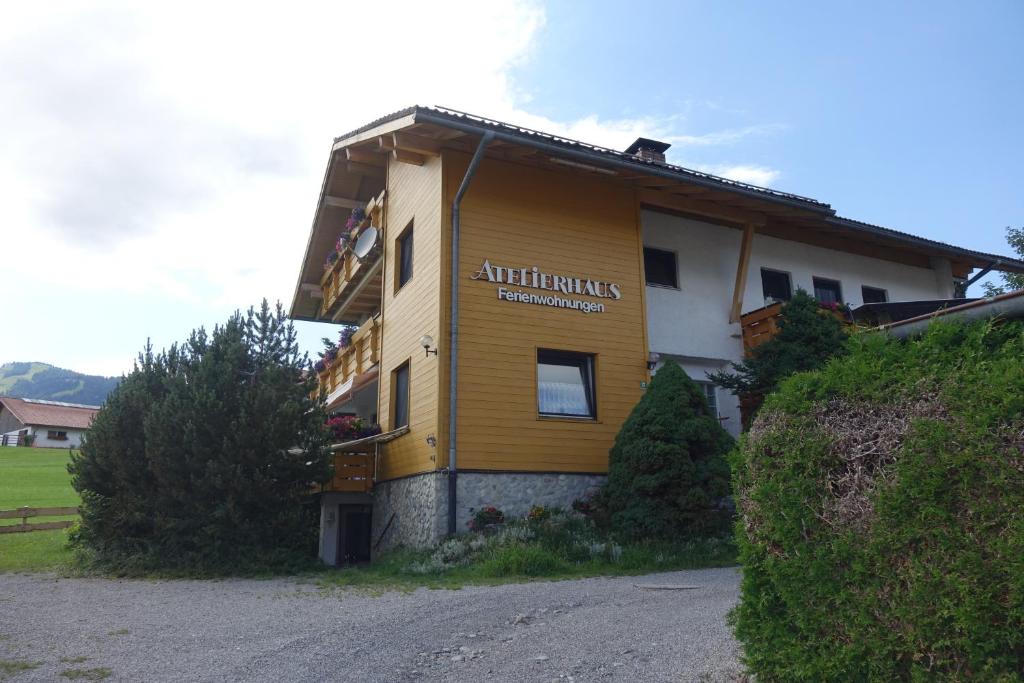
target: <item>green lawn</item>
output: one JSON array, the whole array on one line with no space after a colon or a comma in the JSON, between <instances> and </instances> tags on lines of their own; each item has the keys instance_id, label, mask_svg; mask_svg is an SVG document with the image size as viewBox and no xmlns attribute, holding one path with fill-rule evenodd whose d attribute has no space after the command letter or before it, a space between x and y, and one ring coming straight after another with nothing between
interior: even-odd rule
<instances>
[{"instance_id":1,"label":"green lawn","mask_svg":"<svg viewBox=\"0 0 1024 683\"><path fill-rule=\"evenodd\" d=\"M66 468L69 458L69 450L61 449L0 447L0 511L24 506L35 507L56 507L75 506L79 504L78 494L70 487L70 477ZM0 535L0 572L42 570L55 568L68 560L70 554L64 547L66 534L63 530ZM46 517L36 521L55 521L69 517ZM19 524L21 519L11 520L0 520L0 524Z\"/></svg>"}]
</instances>

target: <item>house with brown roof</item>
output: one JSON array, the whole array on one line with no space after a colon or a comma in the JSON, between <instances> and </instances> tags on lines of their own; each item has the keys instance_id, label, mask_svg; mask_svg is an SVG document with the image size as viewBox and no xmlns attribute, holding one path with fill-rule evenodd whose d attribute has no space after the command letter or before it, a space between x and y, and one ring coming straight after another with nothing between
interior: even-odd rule
<instances>
[{"instance_id":1,"label":"house with brown roof","mask_svg":"<svg viewBox=\"0 0 1024 683\"><path fill-rule=\"evenodd\" d=\"M80 446L83 434L90 425L99 409L98 406L9 397L0 397L0 445L9 446L30 444L35 447L66 448L76 448Z\"/></svg>"},{"instance_id":2,"label":"house with brown roof","mask_svg":"<svg viewBox=\"0 0 1024 683\"><path fill-rule=\"evenodd\" d=\"M668 143L642 137L621 152L440 107L410 107L333 140L290 310L292 319L319 322L340 340L314 365L329 414L378 424L381 433L370 437L356 430L336 438L334 477L321 495L321 557L328 563L362 558L391 546L428 546L446 534L462 530L478 509L494 505L510 516L524 516L534 504L566 508L604 481L613 440L662 363L673 359L700 385L712 414L735 436L742 430L741 398L708 381L708 373L728 368L775 331L780 304L802 288L829 309L931 302L958 307L968 286L991 271L1024 273L1024 260L944 243L843 217L827 202L706 174L667 162Z\"/></svg>"}]
</instances>

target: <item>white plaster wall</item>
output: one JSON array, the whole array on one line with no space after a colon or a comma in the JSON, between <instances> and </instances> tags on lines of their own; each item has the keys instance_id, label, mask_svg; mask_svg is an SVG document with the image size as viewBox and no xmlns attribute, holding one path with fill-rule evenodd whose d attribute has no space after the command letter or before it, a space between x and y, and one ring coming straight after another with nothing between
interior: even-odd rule
<instances>
[{"instance_id":1,"label":"white plaster wall","mask_svg":"<svg viewBox=\"0 0 1024 683\"><path fill-rule=\"evenodd\" d=\"M67 434L67 440L51 440L46 437L51 428L37 426L32 426L29 431L36 436L33 444L35 447L56 448L78 448L81 444L82 437L84 430L71 429L65 428L52 428L55 431L65 431Z\"/></svg>"},{"instance_id":2,"label":"white plaster wall","mask_svg":"<svg viewBox=\"0 0 1024 683\"><path fill-rule=\"evenodd\" d=\"M706 372L719 369L743 357L740 324L728 322L741 239L740 230L645 209L642 213L644 245L677 253L678 289L650 286L646 288L648 336L651 351L676 358L694 380L706 380ZM790 273L793 290L801 288L813 293L813 276L840 281L844 301L852 306L862 305L861 285L887 289L889 301L902 301L947 298L949 289L939 263L933 268L921 268L755 234L744 296L743 313L765 306L759 270L763 267ZM737 398L718 390L719 413L728 419L722 423L733 434L739 434L740 422Z\"/></svg>"}]
</instances>

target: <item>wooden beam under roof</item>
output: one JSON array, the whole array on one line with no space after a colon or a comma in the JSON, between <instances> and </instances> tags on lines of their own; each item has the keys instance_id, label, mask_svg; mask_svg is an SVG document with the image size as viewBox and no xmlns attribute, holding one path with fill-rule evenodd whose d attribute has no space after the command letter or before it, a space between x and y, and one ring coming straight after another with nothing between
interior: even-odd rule
<instances>
[{"instance_id":1,"label":"wooden beam under roof","mask_svg":"<svg viewBox=\"0 0 1024 683\"><path fill-rule=\"evenodd\" d=\"M417 153L395 148L392 152L393 159L399 162L419 166L421 166L425 163L426 159L423 155Z\"/></svg>"},{"instance_id":2,"label":"wooden beam under roof","mask_svg":"<svg viewBox=\"0 0 1024 683\"><path fill-rule=\"evenodd\" d=\"M366 206L366 202L361 201L345 197L340 197L328 195L325 195L324 200L324 205L340 208L350 209L363 208Z\"/></svg>"},{"instance_id":3,"label":"wooden beam under roof","mask_svg":"<svg viewBox=\"0 0 1024 683\"><path fill-rule=\"evenodd\" d=\"M346 158L350 161L357 162L377 166L382 166L386 165L386 159L382 154L363 148L348 148L345 150Z\"/></svg>"},{"instance_id":4,"label":"wooden beam under roof","mask_svg":"<svg viewBox=\"0 0 1024 683\"><path fill-rule=\"evenodd\" d=\"M435 140L421 136L403 132L396 132L392 134L393 145L395 149L427 156L438 156L440 153L440 143Z\"/></svg>"},{"instance_id":5,"label":"wooden beam under roof","mask_svg":"<svg viewBox=\"0 0 1024 683\"><path fill-rule=\"evenodd\" d=\"M744 228L739 255L729 321L732 323L739 322L742 312L744 294L752 249L752 245L755 229L753 224L747 224Z\"/></svg>"}]
</instances>

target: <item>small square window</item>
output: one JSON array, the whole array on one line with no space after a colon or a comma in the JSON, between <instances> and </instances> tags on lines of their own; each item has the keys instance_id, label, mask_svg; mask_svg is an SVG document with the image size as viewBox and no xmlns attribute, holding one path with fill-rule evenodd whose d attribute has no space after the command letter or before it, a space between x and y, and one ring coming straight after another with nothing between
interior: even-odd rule
<instances>
[{"instance_id":1,"label":"small square window","mask_svg":"<svg viewBox=\"0 0 1024 683\"><path fill-rule=\"evenodd\" d=\"M644 246L644 264L646 280L646 284L651 285L678 288L676 253Z\"/></svg>"},{"instance_id":2,"label":"small square window","mask_svg":"<svg viewBox=\"0 0 1024 683\"><path fill-rule=\"evenodd\" d=\"M410 384L409 379L409 362L407 361L392 372L392 390L393 398L392 430L409 425Z\"/></svg>"},{"instance_id":3,"label":"small square window","mask_svg":"<svg viewBox=\"0 0 1024 683\"><path fill-rule=\"evenodd\" d=\"M761 274L763 295L766 302L771 301L787 301L791 299L792 295L792 290L791 281L789 273L765 268L761 268Z\"/></svg>"},{"instance_id":4,"label":"small square window","mask_svg":"<svg viewBox=\"0 0 1024 683\"><path fill-rule=\"evenodd\" d=\"M413 277L413 256L414 250L413 233L413 225L411 222L397 240L397 252L396 256L397 260L397 290L402 287Z\"/></svg>"},{"instance_id":5,"label":"small square window","mask_svg":"<svg viewBox=\"0 0 1024 683\"><path fill-rule=\"evenodd\" d=\"M864 304L873 303L884 303L888 301L888 297L887 290L868 286L862 286L862 299Z\"/></svg>"},{"instance_id":6,"label":"small square window","mask_svg":"<svg viewBox=\"0 0 1024 683\"><path fill-rule=\"evenodd\" d=\"M819 302L826 304L838 303L842 302L841 286L839 281L817 277L813 277L814 295Z\"/></svg>"},{"instance_id":7,"label":"small square window","mask_svg":"<svg viewBox=\"0 0 1024 683\"><path fill-rule=\"evenodd\" d=\"M540 349L538 353L538 410L540 415L581 418L596 418L596 407L594 379L594 356L587 354Z\"/></svg>"}]
</instances>

